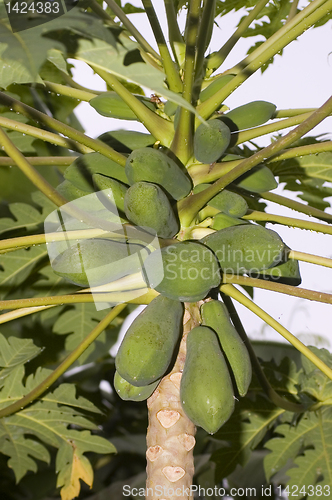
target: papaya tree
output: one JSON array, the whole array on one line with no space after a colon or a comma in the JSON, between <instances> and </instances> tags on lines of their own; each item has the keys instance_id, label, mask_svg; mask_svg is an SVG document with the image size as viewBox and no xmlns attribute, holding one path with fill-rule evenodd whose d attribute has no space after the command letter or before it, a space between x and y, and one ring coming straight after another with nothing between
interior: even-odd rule
<instances>
[{"instance_id":1,"label":"papaya tree","mask_svg":"<svg viewBox=\"0 0 332 500\"><path fill-rule=\"evenodd\" d=\"M11 0L0 5L1 66L0 73L0 295L0 427L1 499L16 500L143 497L160 500L202 498L331 498L332 354L325 349L305 345L276 319L280 314L276 304L274 318L255 302L255 289L331 304L332 295L301 286L301 262L332 268L332 259L291 248L276 231L284 225L326 235L332 235L330 207L332 142L309 132L332 113L332 97L316 108L281 109L273 102L250 99L230 108L226 100L256 72L264 71L285 48L307 30L331 21L332 0L312 0L299 8L297 1L164 0L166 20L159 19L151 0L142 0L141 7L115 0L83 0L79 3ZM235 305L240 303L286 339L287 343L250 341ZM96 138L86 135L74 111L80 102L88 102L98 116L109 118L109 131ZM214 52L210 47L213 30L227 22L229 12L243 8L245 13L231 37ZM103 79L107 91L95 91L73 80L73 60L81 61ZM240 39L256 34L263 36L234 67L227 66L227 57ZM155 50L131 21L138 12L147 16L155 39ZM284 216L274 214L267 201L292 210ZM255 141L270 133L273 137L263 148ZM131 130L130 121L142 124L146 132ZM114 131L114 117L126 124ZM130 326L127 317L137 314ZM282 183L283 193L273 191Z\"/></svg>"}]
</instances>

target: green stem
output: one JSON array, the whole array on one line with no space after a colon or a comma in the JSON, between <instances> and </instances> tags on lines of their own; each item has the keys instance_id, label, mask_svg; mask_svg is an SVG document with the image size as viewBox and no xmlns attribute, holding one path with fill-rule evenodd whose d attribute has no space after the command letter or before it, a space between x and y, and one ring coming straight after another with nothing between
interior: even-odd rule
<instances>
[{"instance_id":1,"label":"green stem","mask_svg":"<svg viewBox=\"0 0 332 500\"><path fill-rule=\"evenodd\" d=\"M164 0L167 20L168 26L168 36L171 47L172 48L173 54L176 59L179 66L181 67L184 60L185 50L185 45L184 40L180 31L174 6L173 0Z\"/></svg>"},{"instance_id":2,"label":"green stem","mask_svg":"<svg viewBox=\"0 0 332 500\"><path fill-rule=\"evenodd\" d=\"M300 13L295 18L273 35L265 42L253 52L243 61L233 68L229 69L226 73L235 74L237 75L213 96L208 99L197 107L197 111L203 119L206 119L215 112L229 95L256 71L260 68L270 59L291 42L306 31L310 27L316 23L330 11L332 6L332 0L315 0ZM324 2L323 7L316 7Z\"/></svg>"},{"instance_id":3,"label":"green stem","mask_svg":"<svg viewBox=\"0 0 332 500\"><path fill-rule=\"evenodd\" d=\"M196 66L195 75L196 79L195 86L198 85L198 93L202 84L197 85L199 81L200 83L204 77L203 71L204 69L204 57L206 49L207 49L211 39L214 24L216 7L216 0L205 0L203 6L203 11L198 33L197 43Z\"/></svg>"},{"instance_id":4,"label":"green stem","mask_svg":"<svg viewBox=\"0 0 332 500\"><path fill-rule=\"evenodd\" d=\"M332 111L332 97L330 97L317 111L313 113L303 122L283 137L244 160L236 167L226 174L207 189L188 198L178 203L178 211L182 226L187 227L195 217L201 208L214 196L232 182L255 166L289 146L308 132L329 115Z\"/></svg>"},{"instance_id":5,"label":"green stem","mask_svg":"<svg viewBox=\"0 0 332 500\"><path fill-rule=\"evenodd\" d=\"M244 18L236 30L218 52L213 53L208 57L207 62L207 68L213 72L220 67L235 45L239 41L250 25L265 6L269 0L260 0L255 6L249 13L247 17Z\"/></svg>"},{"instance_id":6,"label":"green stem","mask_svg":"<svg viewBox=\"0 0 332 500\"><path fill-rule=\"evenodd\" d=\"M314 144L310 144L290 149L288 149L269 159L267 162L268 163L278 162L286 159L299 157L314 154L318 154L324 152L332 151L332 141L325 141L320 143Z\"/></svg>"},{"instance_id":7,"label":"green stem","mask_svg":"<svg viewBox=\"0 0 332 500\"><path fill-rule=\"evenodd\" d=\"M222 292L234 299L250 310L259 317L266 323L278 332L300 352L305 356L319 369L329 378L332 380L332 369L329 367L299 340L277 321L262 309L250 299L246 297L243 293L238 290L231 284L227 284L220 287Z\"/></svg>"},{"instance_id":8,"label":"green stem","mask_svg":"<svg viewBox=\"0 0 332 500\"><path fill-rule=\"evenodd\" d=\"M178 93L182 92L182 82L178 71L172 59L169 51L157 16L153 6L151 0L142 0L143 5L145 9L147 15L158 46L164 69L166 75L169 88L174 92Z\"/></svg>"},{"instance_id":9,"label":"green stem","mask_svg":"<svg viewBox=\"0 0 332 500\"><path fill-rule=\"evenodd\" d=\"M196 47L200 14L200 0L193 0L190 2L185 31L186 51L184 67L183 88L183 98L193 105L193 88L195 73L195 67ZM192 156L193 150L194 116L189 110L181 107L179 114L179 120L174 135L173 141L170 149L181 162L185 165L190 157Z\"/></svg>"},{"instance_id":10,"label":"green stem","mask_svg":"<svg viewBox=\"0 0 332 500\"><path fill-rule=\"evenodd\" d=\"M332 294L319 292L312 290L300 288L271 281L264 279L260 279L243 276L230 275L224 274L223 277L223 283L245 286L267 290L274 292L286 294L292 296L323 303L332 304Z\"/></svg>"},{"instance_id":11,"label":"green stem","mask_svg":"<svg viewBox=\"0 0 332 500\"><path fill-rule=\"evenodd\" d=\"M58 94L82 101L89 102L93 98L100 94L98 94L64 85L44 80L44 83L48 89L57 94Z\"/></svg>"},{"instance_id":12,"label":"green stem","mask_svg":"<svg viewBox=\"0 0 332 500\"><path fill-rule=\"evenodd\" d=\"M89 8L94 12L102 19L103 19L107 21L112 25L116 25L111 16L106 12L104 10L101 5L100 6L96 0L89 0Z\"/></svg>"},{"instance_id":13,"label":"green stem","mask_svg":"<svg viewBox=\"0 0 332 500\"><path fill-rule=\"evenodd\" d=\"M288 259L293 259L309 263L326 267L331 268L332 268L332 259L315 255L297 251L291 250L288 255Z\"/></svg>"},{"instance_id":14,"label":"green stem","mask_svg":"<svg viewBox=\"0 0 332 500\"><path fill-rule=\"evenodd\" d=\"M99 140L91 138L69 126L17 100L9 96L2 92L0 92L0 103L8 106L15 111L24 114L24 115L32 118L38 122L40 122L49 127L73 140L98 152L125 167L126 158L115 150Z\"/></svg>"},{"instance_id":15,"label":"green stem","mask_svg":"<svg viewBox=\"0 0 332 500\"><path fill-rule=\"evenodd\" d=\"M160 141L162 145L169 146L173 135L173 126L171 122L164 119L156 114L135 97L130 91L123 86L115 76L91 65L95 72L101 76L107 83L123 100L132 110L135 113L139 120L145 127L156 139Z\"/></svg>"},{"instance_id":16,"label":"green stem","mask_svg":"<svg viewBox=\"0 0 332 500\"><path fill-rule=\"evenodd\" d=\"M79 152L83 153L87 153L92 151L92 149L86 147L76 142L69 139L64 138L58 135L48 131L23 123L4 117L0 116L0 126L10 130L17 131L22 133L50 143L59 146L63 147L67 149L72 149Z\"/></svg>"},{"instance_id":17,"label":"green stem","mask_svg":"<svg viewBox=\"0 0 332 500\"><path fill-rule=\"evenodd\" d=\"M160 55L155 51L141 34L131 22L128 18L124 13L120 6L113 0L105 0L109 7L120 20L124 26L128 31L135 39L143 49L143 50L152 55L155 59L160 60Z\"/></svg>"},{"instance_id":18,"label":"green stem","mask_svg":"<svg viewBox=\"0 0 332 500\"><path fill-rule=\"evenodd\" d=\"M254 371L265 393L271 401L273 403L277 406L291 412L298 413L303 412L307 410L307 406L305 405L294 403L286 400L277 393L270 384L264 372L263 371L252 346L248 338L244 328L230 297L229 298L226 294L223 299L236 329L247 348Z\"/></svg>"},{"instance_id":19,"label":"green stem","mask_svg":"<svg viewBox=\"0 0 332 500\"><path fill-rule=\"evenodd\" d=\"M9 416L10 415L21 410L40 396L65 373L68 369L81 355L97 338L120 313L128 304L122 304L114 307L84 339L65 359L46 379L31 391L27 395L1 410L0 411L0 418Z\"/></svg>"},{"instance_id":20,"label":"green stem","mask_svg":"<svg viewBox=\"0 0 332 500\"><path fill-rule=\"evenodd\" d=\"M70 76L65 73L62 73L62 76L65 81L73 88L79 90L89 93L97 95L103 94L106 91L99 91L90 89L81 85L73 80Z\"/></svg>"},{"instance_id":21,"label":"green stem","mask_svg":"<svg viewBox=\"0 0 332 500\"><path fill-rule=\"evenodd\" d=\"M56 191L39 173L28 161L24 155L20 152L9 138L2 128L0 126L0 144L7 155L11 157L12 159L29 180L57 206L61 206L67 203L67 200Z\"/></svg>"},{"instance_id":22,"label":"green stem","mask_svg":"<svg viewBox=\"0 0 332 500\"><path fill-rule=\"evenodd\" d=\"M127 291L119 292L91 293L87 293L82 290L78 294L42 297L38 297L23 299L16 299L0 301L0 310L7 310L26 308L32 308L51 305L61 305L66 304L103 302L111 304L118 303L124 303L145 304L149 303L152 299L158 295L152 288L147 293L133 299L131 290Z\"/></svg>"},{"instance_id":23,"label":"green stem","mask_svg":"<svg viewBox=\"0 0 332 500\"><path fill-rule=\"evenodd\" d=\"M320 223L298 219L290 217L273 214L257 211L249 210L246 215L243 216L242 219L257 221L264 221L272 223L280 224L292 227L309 230L332 235L332 225L324 225Z\"/></svg>"},{"instance_id":24,"label":"green stem","mask_svg":"<svg viewBox=\"0 0 332 500\"><path fill-rule=\"evenodd\" d=\"M291 109L286 109L276 110L273 116L272 115L272 119L281 118L286 118L303 114L307 113L311 113L317 110L317 108L293 108Z\"/></svg>"},{"instance_id":25,"label":"green stem","mask_svg":"<svg viewBox=\"0 0 332 500\"><path fill-rule=\"evenodd\" d=\"M33 157L29 156L29 164L36 166L68 166L72 164L79 156L61 156L39 157ZM13 159L6 157L0 157L0 166L13 166Z\"/></svg>"},{"instance_id":26,"label":"green stem","mask_svg":"<svg viewBox=\"0 0 332 500\"><path fill-rule=\"evenodd\" d=\"M299 202L277 194L269 192L264 192L259 194L259 198L276 203L276 204L284 206L297 211L298 212L303 213L309 216L315 217L321 220L328 221L332 221L332 215L316 208Z\"/></svg>"},{"instance_id":27,"label":"green stem","mask_svg":"<svg viewBox=\"0 0 332 500\"><path fill-rule=\"evenodd\" d=\"M287 18L286 23L288 23L294 18L297 13L298 3L299 5L299 0L294 0L291 2L291 6L288 17Z\"/></svg>"},{"instance_id":28,"label":"green stem","mask_svg":"<svg viewBox=\"0 0 332 500\"><path fill-rule=\"evenodd\" d=\"M235 145L239 145L240 144L251 140L255 138L287 128L297 125L301 123L313 114L312 112L307 113L288 118L257 127L251 129L236 133L237 139Z\"/></svg>"},{"instance_id":29,"label":"green stem","mask_svg":"<svg viewBox=\"0 0 332 500\"><path fill-rule=\"evenodd\" d=\"M3 324L16 319L38 312L54 307L56 307L55 305L52 305L48 306L41 306L25 308L13 310L6 313L2 313L0 316L0 324Z\"/></svg>"}]
</instances>

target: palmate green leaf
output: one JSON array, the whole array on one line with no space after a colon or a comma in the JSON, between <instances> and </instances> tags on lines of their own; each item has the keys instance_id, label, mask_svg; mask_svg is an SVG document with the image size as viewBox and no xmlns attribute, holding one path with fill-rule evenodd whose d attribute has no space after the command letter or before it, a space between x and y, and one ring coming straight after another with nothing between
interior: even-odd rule
<instances>
[{"instance_id":1,"label":"palmate green leaf","mask_svg":"<svg viewBox=\"0 0 332 500\"><path fill-rule=\"evenodd\" d=\"M320 179L327 181L332 182L332 152L325 152L317 154L307 155L302 157L294 158L282 161L278 165L274 170L274 174L284 176L286 175L299 177L306 176Z\"/></svg>"},{"instance_id":2,"label":"palmate green leaf","mask_svg":"<svg viewBox=\"0 0 332 500\"><path fill-rule=\"evenodd\" d=\"M291 477L287 484L292 492L292 486L298 486L299 490L299 494L298 498L302 498L306 495L300 493L300 489L304 486L314 485L318 483L332 485L332 408L322 408L314 412L307 412L296 426L289 424L285 424L278 426L275 430L278 435L283 436L269 440L264 446L272 451L264 460L264 465L267 477L269 478L275 473L287 464L287 460L292 460L296 467L287 470L287 476Z\"/></svg>"},{"instance_id":3,"label":"palmate green leaf","mask_svg":"<svg viewBox=\"0 0 332 500\"><path fill-rule=\"evenodd\" d=\"M24 281L41 261L47 257L46 245L35 246L28 249L22 249L2 255L1 254L0 273L0 298L3 298L24 282Z\"/></svg>"},{"instance_id":4,"label":"palmate green leaf","mask_svg":"<svg viewBox=\"0 0 332 500\"><path fill-rule=\"evenodd\" d=\"M54 333L62 335L69 335L66 339L65 346L67 351L71 351L76 348L79 343L84 339L105 315L105 310L97 311L95 305L92 303L86 303L82 304L76 304L69 310L63 313L57 320L54 325L53 330ZM93 343L80 357L78 361L81 365L95 349L95 343ZM98 338L96 342L99 343L104 343L106 339L104 332Z\"/></svg>"},{"instance_id":5,"label":"palmate green leaf","mask_svg":"<svg viewBox=\"0 0 332 500\"><path fill-rule=\"evenodd\" d=\"M235 468L239 464L243 466L248 462L252 451L264 437L267 431L275 422L277 418L286 411L277 407L260 396L254 403L248 399L241 400L231 418L212 438L226 443L216 451L212 453L211 459L216 465L216 482L229 475Z\"/></svg>"},{"instance_id":6,"label":"palmate green leaf","mask_svg":"<svg viewBox=\"0 0 332 500\"><path fill-rule=\"evenodd\" d=\"M60 473L64 475L64 470L67 466L62 459L64 446L67 450L67 460L71 456L75 458L75 454L79 454L82 460L87 461L82 453L89 451L100 453L113 453L116 448L104 438L92 435L88 429L96 429L95 425L85 417L81 411L100 412L95 406L83 397L76 398L74 385L68 384L62 384L52 393L47 393L43 398L17 413L0 420L0 452L10 457L8 465L13 469L17 482L30 470L37 471L37 465L34 459L38 459L48 463L50 456L45 444L58 448L60 456ZM36 373L28 377L25 386L21 383L24 373L24 366L20 365L9 374L0 393L0 408L4 407L25 395L45 379L52 371L44 369L38 369ZM86 429L82 431L68 429L69 424Z\"/></svg>"},{"instance_id":7,"label":"palmate green leaf","mask_svg":"<svg viewBox=\"0 0 332 500\"><path fill-rule=\"evenodd\" d=\"M36 230L38 226L42 223L44 219L44 215L32 206L24 203L13 203L9 205L9 209L13 217L14 218L3 217L5 218L0 218L0 234L4 233L11 230L24 228L29 231Z\"/></svg>"},{"instance_id":8,"label":"palmate green leaf","mask_svg":"<svg viewBox=\"0 0 332 500\"><path fill-rule=\"evenodd\" d=\"M103 26L103 22L93 15L81 11L77 8L74 8L64 15L40 25L25 30L28 21L22 17L22 26L23 31L12 33L3 2L0 5L0 60L3 67L0 71L0 87L6 88L12 83L17 83L42 82L38 74L40 68L47 57L48 50L58 50L65 53L65 46L58 38L52 39L48 37L44 36L48 32L61 29L65 26L67 30L73 30L81 35L90 37L92 36L106 40L110 44L115 44L115 40L110 30Z\"/></svg>"},{"instance_id":9,"label":"palmate green leaf","mask_svg":"<svg viewBox=\"0 0 332 500\"><path fill-rule=\"evenodd\" d=\"M5 383L4 380L10 373L13 370L19 365L23 364L29 361L40 353L41 349L33 344L32 339L24 339L13 337L9 337L7 340L0 332L0 388Z\"/></svg>"},{"instance_id":10,"label":"palmate green leaf","mask_svg":"<svg viewBox=\"0 0 332 500\"><path fill-rule=\"evenodd\" d=\"M302 364L304 369L304 373L300 379L301 386L301 390L321 402L332 404L332 381L308 359L302 355ZM323 348L319 349L314 346L308 346L310 350L320 358L327 366L332 367L332 354L327 350Z\"/></svg>"}]
</instances>

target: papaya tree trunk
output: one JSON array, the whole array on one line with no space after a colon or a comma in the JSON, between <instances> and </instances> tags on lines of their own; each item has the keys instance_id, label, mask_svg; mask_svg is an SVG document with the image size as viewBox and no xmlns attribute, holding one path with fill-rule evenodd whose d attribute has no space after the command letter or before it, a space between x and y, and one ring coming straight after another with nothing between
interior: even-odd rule
<instances>
[{"instance_id":1,"label":"papaya tree trunk","mask_svg":"<svg viewBox=\"0 0 332 500\"><path fill-rule=\"evenodd\" d=\"M196 428L183 411L180 398L180 383L186 355L186 338L189 331L200 323L199 309L197 303L186 303L183 324L183 333L177 357L172 371L164 377L155 391L147 401L148 408L149 424L147 432L147 470L146 499L171 500L187 500L192 499L191 491L194 469L193 448L194 450Z\"/></svg>"}]
</instances>

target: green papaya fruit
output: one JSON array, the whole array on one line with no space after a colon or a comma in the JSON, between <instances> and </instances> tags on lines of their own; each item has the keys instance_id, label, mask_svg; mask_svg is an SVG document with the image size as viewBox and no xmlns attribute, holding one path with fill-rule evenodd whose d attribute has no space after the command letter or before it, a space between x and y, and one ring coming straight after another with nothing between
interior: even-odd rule
<instances>
[{"instance_id":1,"label":"green papaya fruit","mask_svg":"<svg viewBox=\"0 0 332 500\"><path fill-rule=\"evenodd\" d=\"M204 163L208 163L210 164L215 162L220 158L227 148L230 142L231 135L230 134L230 130L220 119L207 120L207 123L201 123L196 130L194 137L194 155L199 162Z\"/></svg>"},{"instance_id":2,"label":"green papaya fruit","mask_svg":"<svg viewBox=\"0 0 332 500\"><path fill-rule=\"evenodd\" d=\"M217 300L204 303L201 307L202 324L209 327L215 331L218 336L222 350L226 357L232 370L238 391L240 396L245 396L248 390L252 376L252 368L249 354L245 345L231 321L226 307L223 303Z\"/></svg>"},{"instance_id":3,"label":"green papaya fruit","mask_svg":"<svg viewBox=\"0 0 332 500\"><path fill-rule=\"evenodd\" d=\"M184 241L161 249L161 256L164 275L160 282L160 256L159 252L152 252L144 263L145 279L148 287L153 288L163 295L172 299L184 302L195 302L204 298L212 288L219 286L221 280L219 267L217 259L211 250L206 252L207 247L198 242L188 241Z\"/></svg>"},{"instance_id":4,"label":"green papaya fruit","mask_svg":"<svg viewBox=\"0 0 332 500\"><path fill-rule=\"evenodd\" d=\"M223 213L230 216L237 217L241 217L247 213L248 207L246 200L238 194L225 189L219 193L213 198L208 202L208 205L219 210Z\"/></svg>"},{"instance_id":5,"label":"green papaya fruit","mask_svg":"<svg viewBox=\"0 0 332 500\"><path fill-rule=\"evenodd\" d=\"M202 90L199 97L201 102L204 102L211 97L218 91L233 79L235 75L227 74L228 75L224 75L220 76L212 81L207 87Z\"/></svg>"},{"instance_id":6,"label":"green papaya fruit","mask_svg":"<svg viewBox=\"0 0 332 500\"><path fill-rule=\"evenodd\" d=\"M86 196L90 193L77 187L69 181L68 180L64 180L61 184L58 185L56 189L58 192L60 194L69 201L72 201L82 197L82 196Z\"/></svg>"},{"instance_id":7,"label":"green papaya fruit","mask_svg":"<svg viewBox=\"0 0 332 500\"><path fill-rule=\"evenodd\" d=\"M127 120L137 120L137 116L132 110L122 99L116 92L111 91L99 95L90 100L89 103L99 114L103 116L108 117ZM135 97L146 106L150 109L154 111L156 107L152 101L148 98L144 96L136 95Z\"/></svg>"},{"instance_id":8,"label":"green papaya fruit","mask_svg":"<svg viewBox=\"0 0 332 500\"><path fill-rule=\"evenodd\" d=\"M115 202L115 207L124 213L124 201L125 195L128 189L128 186L119 181L107 176L100 174L93 174L92 177L94 186L97 192L98 191L97 195L100 201L104 204L106 208L110 208L111 211L113 211Z\"/></svg>"},{"instance_id":9,"label":"green papaya fruit","mask_svg":"<svg viewBox=\"0 0 332 500\"><path fill-rule=\"evenodd\" d=\"M79 189L89 192L93 192L94 188L92 179L92 175L96 173L103 174L118 180L124 183L128 183L124 168L112 160L98 153L88 153L77 158L71 165L67 167L64 173L65 179L70 182Z\"/></svg>"},{"instance_id":10,"label":"green papaya fruit","mask_svg":"<svg viewBox=\"0 0 332 500\"><path fill-rule=\"evenodd\" d=\"M121 377L116 370L114 377L114 386L115 390L121 399L127 401L137 401L135 402L143 401L149 398L159 384L160 380L158 380L150 385L138 387L131 384Z\"/></svg>"},{"instance_id":11,"label":"green papaya fruit","mask_svg":"<svg viewBox=\"0 0 332 500\"><path fill-rule=\"evenodd\" d=\"M280 264L271 268L261 271L258 275L251 274L251 277L266 279L271 281L275 281L287 285L296 286L300 285L302 281L301 277L299 264L297 260L289 259L285 256Z\"/></svg>"},{"instance_id":12,"label":"green papaya fruit","mask_svg":"<svg viewBox=\"0 0 332 500\"><path fill-rule=\"evenodd\" d=\"M148 252L143 245L101 239L82 240L77 244L65 249L67 242L62 243L62 252L59 245L59 254L51 263L54 272L74 284L85 287L90 286L98 286L137 272L141 271L141 261L147 257Z\"/></svg>"},{"instance_id":13,"label":"green papaya fruit","mask_svg":"<svg viewBox=\"0 0 332 500\"><path fill-rule=\"evenodd\" d=\"M217 231L225 228L233 226L238 225L248 224L249 222L245 220L234 217L223 213L219 213L214 216L211 224L210 225L211 228L217 230Z\"/></svg>"},{"instance_id":14,"label":"green papaya fruit","mask_svg":"<svg viewBox=\"0 0 332 500\"><path fill-rule=\"evenodd\" d=\"M282 259L285 248L283 241L277 233L273 231L256 224L250 224L248 225L238 225L225 228L205 237L201 241L209 247L214 252L218 259L223 272L239 274L240 273L256 273L261 270L270 268L278 264Z\"/></svg>"},{"instance_id":15,"label":"green papaya fruit","mask_svg":"<svg viewBox=\"0 0 332 500\"><path fill-rule=\"evenodd\" d=\"M126 380L131 384L139 387L149 385L161 378L168 369L174 353L175 348L179 340L182 328L183 306L181 303L159 295L137 316L127 331L118 351L115 361L116 369L122 378Z\"/></svg>"},{"instance_id":16,"label":"green papaya fruit","mask_svg":"<svg viewBox=\"0 0 332 500\"><path fill-rule=\"evenodd\" d=\"M134 184L127 191L124 198L124 210L127 218L136 225L153 229L160 238L172 238L179 230L179 224L176 218L171 205L166 195L158 185L151 183L142 181Z\"/></svg>"},{"instance_id":17,"label":"green papaya fruit","mask_svg":"<svg viewBox=\"0 0 332 500\"><path fill-rule=\"evenodd\" d=\"M152 135L132 130L118 129L120 130L114 130L103 133L97 138L120 153L129 154L135 149L145 147L151 146L157 141Z\"/></svg>"},{"instance_id":18,"label":"green papaya fruit","mask_svg":"<svg viewBox=\"0 0 332 500\"><path fill-rule=\"evenodd\" d=\"M258 126L265 123L272 118L274 114L276 109L275 105L269 102L263 101L254 101L246 104L233 109L222 116L222 120L234 130L242 130Z\"/></svg>"},{"instance_id":19,"label":"green papaya fruit","mask_svg":"<svg viewBox=\"0 0 332 500\"><path fill-rule=\"evenodd\" d=\"M235 404L233 391L233 387L227 364L220 348L218 339L214 331L205 326L198 326L189 332L187 339L187 348L185 364L181 380L180 389L180 399L184 410L187 415L194 424L201 427L210 434L213 434L229 419L233 412Z\"/></svg>"},{"instance_id":20,"label":"green papaya fruit","mask_svg":"<svg viewBox=\"0 0 332 500\"><path fill-rule=\"evenodd\" d=\"M125 169L130 184L141 181L145 181L158 184L166 190L176 201L188 195L191 189L192 185L190 177L169 157L165 155L162 151L152 148L139 148L132 152L127 159Z\"/></svg>"},{"instance_id":21,"label":"green papaya fruit","mask_svg":"<svg viewBox=\"0 0 332 500\"><path fill-rule=\"evenodd\" d=\"M255 193L260 193L272 190L276 188L278 184L273 174L269 168L263 165L255 167L247 173L237 179L235 182L236 185L246 190L251 191Z\"/></svg>"},{"instance_id":22,"label":"green papaya fruit","mask_svg":"<svg viewBox=\"0 0 332 500\"><path fill-rule=\"evenodd\" d=\"M177 110L178 106L177 104L173 102L168 100L165 104L164 107L164 111L169 117L174 116Z\"/></svg>"}]
</instances>

